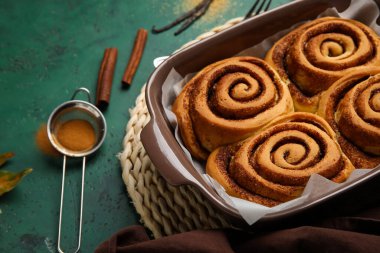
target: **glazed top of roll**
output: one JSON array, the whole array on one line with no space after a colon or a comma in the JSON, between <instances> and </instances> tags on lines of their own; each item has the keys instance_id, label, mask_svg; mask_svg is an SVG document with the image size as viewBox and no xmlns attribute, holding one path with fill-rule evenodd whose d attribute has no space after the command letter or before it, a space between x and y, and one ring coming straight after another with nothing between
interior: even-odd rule
<instances>
[{"instance_id":1,"label":"glazed top of roll","mask_svg":"<svg viewBox=\"0 0 380 253\"><path fill-rule=\"evenodd\" d=\"M333 17L324 17L305 23L280 39L271 49L267 54L266 59L279 73L282 79L288 84L295 103L296 110L315 112L316 110L320 92L329 88L331 84L341 77L348 74L353 70L364 69L369 66L380 66L380 43L378 35L370 28L363 24L357 21Z\"/></svg>"},{"instance_id":2,"label":"glazed top of roll","mask_svg":"<svg viewBox=\"0 0 380 253\"><path fill-rule=\"evenodd\" d=\"M260 59L253 57L233 57L212 64L203 69L188 82L173 104L173 112L176 114L181 135L186 147L195 158L203 160L207 158L209 152L220 146L242 140L276 117L294 110L289 90L269 64Z\"/></svg>"}]
</instances>

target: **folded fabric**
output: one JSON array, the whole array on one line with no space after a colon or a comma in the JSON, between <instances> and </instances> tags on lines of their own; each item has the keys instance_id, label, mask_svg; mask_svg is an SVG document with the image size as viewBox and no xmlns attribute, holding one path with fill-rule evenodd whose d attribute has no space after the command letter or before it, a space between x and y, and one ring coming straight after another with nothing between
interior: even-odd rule
<instances>
[{"instance_id":1,"label":"folded fabric","mask_svg":"<svg viewBox=\"0 0 380 253\"><path fill-rule=\"evenodd\" d=\"M380 175L371 178L364 183L341 194L315 207L293 216L269 223L255 223L249 232L229 229L209 230L199 230L182 233L151 240L143 226L132 226L124 229L111 236L108 240L99 245L95 252L100 253L175 253L195 252L222 253L239 253L258 252L263 253L267 252L274 253L278 252L285 253L289 252L294 253L302 252L309 253L317 252L374 253L380 252L380 195L378 191L380 183Z\"/></svg>"},{"instance_id":2,"label":"folded fabric","mask_svg":"<svg viewBox=\"0 0 380 253\"><path fill-rule=\"evenodd\" d=\"M118 232L96 249L96 253L122 253L126 252L131 253L137 252L142 253L147 252L151 253L160 252L172 253L193 252L226 253L231 253L236 252L243 253L254 252L293 252L363 252L367 253L380 251L380 207L376 207L360 213L356 216L348 217L339 217L323 220L312 226L303 226L278 230L259 234L250 234L245 232L227 229L225 230L212 230L204 231L200 230L177 234L153 240L150 240L145 230L142 226L135 226L129 227Z\"/></svg>"}]
</instances>

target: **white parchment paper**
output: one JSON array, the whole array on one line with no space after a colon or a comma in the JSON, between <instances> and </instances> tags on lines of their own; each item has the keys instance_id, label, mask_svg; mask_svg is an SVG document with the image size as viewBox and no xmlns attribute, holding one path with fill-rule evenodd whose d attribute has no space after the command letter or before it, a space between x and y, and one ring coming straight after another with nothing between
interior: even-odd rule
<instances>
[{"instance_id":1,"label":"white parchment paper","mask_svg":"<svg viewBox=\"0 0 380 253\"><path fill-rule=\"evenodd\" d=\"M293 206L301 205L307 201L314 200L325 194L334 190L338 187L347 184L371 171L367 169L355 170L346 182L339 184L333 182L317 174L311 176L302 195L298 198L271 208L241 199L229 196L221 185L205 173L205 164L192 158L189 152L185 147L180 136L175 114L171 110L172 104L181 91L183 87L196 73L189 74L184 77L177 73L175 69L172 68L162 87L162 103L167 117L175 130L175 137L189 159L197 170L203 177L218 193L227 203L235 208L249 225L254 223L266 214L285 210ZM375 22L379 16L379 11L376 3L372 0L352 0L348 9L339 14L335 8L328 9L319 15L319 17L329 16L333 16L358 20L374 29L380 35L380 26ZM258 44L242 51L236 56L254 56L264 58L266 53L276 41L293 29L299 23L288 29L281 31ZM188 175L189 173L182 172Z\"/></svg>"}]
</instances>

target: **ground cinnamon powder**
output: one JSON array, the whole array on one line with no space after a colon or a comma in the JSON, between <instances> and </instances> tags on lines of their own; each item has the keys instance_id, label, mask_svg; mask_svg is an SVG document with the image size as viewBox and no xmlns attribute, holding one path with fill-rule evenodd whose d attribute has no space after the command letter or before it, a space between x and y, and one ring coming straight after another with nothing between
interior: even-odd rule
<instances>
[{"instance_id":1,"label":"ground cinnamon powder","mask_svg":"<svg viewBox=\"0 0 380 253\"><path fill-rule=\"evenodd\" d=\"M64 147L69 150L74 151L84 151L90 149L95 145L96 139L95 130L89 122L85 120L76 119L74 120L70 120L66 122L59 126L55 136L58 142Z\"/></svg>"},{"instance_id":2,"label":"ground cinnamon powder","mask_svg":"<svg viewBox=\"0 0 380 253\"><path fill-rule=\"evenodd\" d=\"M219 18L222 18L223 14L228 8L230 4L230 0L213 0L211 3L209 8L205 14L198 22L202 22L203 21L208 22L213 21ZM183 13L192 9L200 3L203 1L201 0L183 0L179 2L181 3L175 5L173 11L175 15L179 15Z\"/></svg>"},{"instance_id":3,"label":"ground cinnamon powder","mask_svg":"<svg viewBox=\"0 0 380 253\"><path fill-rule=\"evenodd\" d=\"M60 154L52 145L48 137L47 129L47 125L46 124L42 124L39 128L36 134L35 139L37 145L40 150L45 154L51 156L59 156Z\"/></svg>"}]
</instances>

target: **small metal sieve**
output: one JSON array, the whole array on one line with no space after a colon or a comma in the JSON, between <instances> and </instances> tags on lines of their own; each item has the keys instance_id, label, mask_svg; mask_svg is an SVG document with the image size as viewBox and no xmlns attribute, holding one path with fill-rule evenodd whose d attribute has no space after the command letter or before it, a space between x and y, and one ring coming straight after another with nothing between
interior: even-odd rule
<instances>
[{"instance_id":1,"label":"small metal sieve","mask_svg":"<svg viewBox=\"0 0 380 253\"><path fill-rule=\"evenodd\" d=\"M64 190L66 166L66 157L82 157L82 175L81 196L79 230L77 249L76 249L75 253L79 251L81 243L82 220L83 208L84 184L86 161L87 156L94 153L102 144L105 138L107 128L105 118L98 108L91 104L90 93L88 89L82 87L76 90L75 91L70 101L68 101L58 106L51 114L48 120L47 126L48 136L51 143L59 152L63 154L63 168L61 193L59 223L58 240L58 245L57 247L59 252L63 253L60 242L61 236L62 210L63 210ZM57 131L61 125L71 120L85 120L93 127L95 134L95 144L89 149L78 151L71 150L62 145L57 138ZM83 92L87 94L88 102L81 100L76 100L75 97L79 92Z\"/></svg>"}]
</instances>

